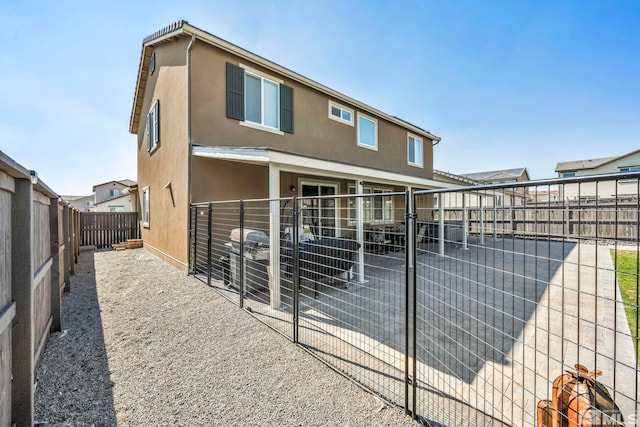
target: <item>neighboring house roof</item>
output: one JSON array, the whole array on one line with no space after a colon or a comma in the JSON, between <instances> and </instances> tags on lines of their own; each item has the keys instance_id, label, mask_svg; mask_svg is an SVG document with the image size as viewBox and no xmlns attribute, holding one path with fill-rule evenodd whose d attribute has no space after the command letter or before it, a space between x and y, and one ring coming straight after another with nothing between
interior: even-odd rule
<instances>
[{"instance_id":1,"label":"neighboring house roof","mask_svg":"<svg viewBox=\"0 0 640 427\"><path fill-rule=\"evenodd\" d=\"M118 180L110 181L100 184L94 185L92 191L96 192L95 191L96 188L104 185L118 183L127 187L137 186L137 182L132 180L126 179L123 180Z\"/></svg>"},{"instance_id":2,"label":"neighboring house roof","mask_svg":"<svg viewBox=\"0 0 640 427\"><path fill-rule=\"evenodd\" d=\"M556 172L561 172L582 170L593 169L604 165L623 158L640 152L640 150L635 150L635 151L618 156L590 159L563 162L559 162L556 167Z\"/></svg>"},{"instance_id":3,"label":"neighboring house roof","mask_svg":"<svg viewBox=\"0 0 640 427\"><path fill-rule=\"evenodd\" d=\"M124 195L108 199L95 204L96 206L105 204L109 203L110 204L117 200L122 199L129 197L130 197L130 194L126 194Z\"/></svg>"},{"instance_id":4,"label":"neighboring house roof","mask_svg":"<svg viewBox=\"0 0 640 427\"><path fill-rule=\"evenodd\" d=\"M130 133L137 133L141 115L145 89L147 85L148 72L152 51L152 45L165 42L180 36L189 36L203 41L246 60L251 61L288 78L324 93L336 99L355 106L361 110L377 116L408 129L415 133L426 137L435 142L439 142L440 138L421 128L398 118L384 113L380 111L288 69L191 25L187 21L179 20L145 38L143 43L134 98L130 120Z\"/></svg>"},{"instance_id":5,"label":"neighboring house roof","mask_svg":"<svg viewBox=\"0 0 640 427\"><path fill-rule=\"evenodd\" d=\"M70 202L87 198L89 198L93 199L94 197L94 195L92 194L90 195L85 195L81 196L75 195L61 195L60 197L64 200L68 202Z\"/></svg>"},{"instance_id":6,"label":"neighboring house roof","mask_svg":"<svg viewBox=\"0 0 640 427\"><path fill-rule=\"evenodd\" d=\"M487 183L498 181L510 180L514 180L519 178L524 175L529 180L529 175L526 168L515 168L513 169L498 170L492 171L471 173L467 174L461 174L462 176L470 179L479 181Z\"/></svg>"},{"instance_id":7,"label":"neighboring house roof","mask_svg":"<svg viewBox=\"0 0 640 427\"><path fill-rule=\"evenodd\" d=\"M434 178L435 180L439 176L453 180L459 181L459 182L472 185L478 185L482 182L460 175L458 175L434 169L433 172Z\"/></svg>"}]
</instances>

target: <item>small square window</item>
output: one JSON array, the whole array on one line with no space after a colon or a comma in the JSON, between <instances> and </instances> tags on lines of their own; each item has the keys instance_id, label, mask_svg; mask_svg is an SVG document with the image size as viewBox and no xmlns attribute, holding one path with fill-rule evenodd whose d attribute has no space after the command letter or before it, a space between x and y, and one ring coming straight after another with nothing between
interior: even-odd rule
<instances>
[{"instance_id":1,"label":"small square window","mask_svg":"<svg viewBox=\"0 0 640 427\"><path fill-rule=\"evenodd\" d=\"M339 122L353 126L353 111L348 108L338 104L332 101L329 101L329 118L335 120Z\"/></svg>"}]
</instances>

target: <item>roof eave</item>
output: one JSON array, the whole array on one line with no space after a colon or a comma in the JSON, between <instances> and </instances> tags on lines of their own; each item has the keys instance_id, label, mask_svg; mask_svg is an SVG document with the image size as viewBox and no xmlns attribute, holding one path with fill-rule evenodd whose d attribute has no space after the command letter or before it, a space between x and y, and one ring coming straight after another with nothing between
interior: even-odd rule
<instances>
[{"instance_id":1,"label":"roof eave","mask_svg":"<svg viewBox=\"0 0 640 427\"><path fill-rule=\"evenodd\" d=\"M198 28L184 21L179 21L179 25L174 31L159 31L157 37L152 36L145 38L139 68L133 107L131 115L129 131L134 134L138 132L139 116L136 121L136 110L141 108L142 99L148 73L148 67L145 68L146 49L151 48L155 44L182 34L192 35L199 39L246 60L251 61L300 83L324 93L341 101L355 106L363 111L377 116L402 127L414 133L425 137L435 142L440 142L441 138L427 131L396 117L392 116L363 103L275 63ZM141 91L141 82L145 84Z\"/></svg>"}]
</instances>

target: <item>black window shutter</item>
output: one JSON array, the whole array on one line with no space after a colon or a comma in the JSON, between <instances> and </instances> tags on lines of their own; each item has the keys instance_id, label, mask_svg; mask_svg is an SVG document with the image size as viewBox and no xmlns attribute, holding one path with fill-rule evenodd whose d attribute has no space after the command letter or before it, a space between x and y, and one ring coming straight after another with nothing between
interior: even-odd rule
<instances>
[{"instance_id":1,"label":"black window shutter","mask_svg":"<svg viewBox=\"0 0 640 427\"><path fill-rule=\"evenodd\" d=\"M228 118L240 120L244 120L244 69L230 63L226 63L226 113Z\"/></svg>"},{"instance_id":2,"label":"black window shutter","mask_svg":"<svg viewBox=\"0 0 640 427\"><path fill-rule=\"evenodd\" d=\"M281 119L280 130L284 132L290 133L294 133L294 124L293 101L293 88L282 84L280 86L280 115Z\"/></svg>"}]
</instances>

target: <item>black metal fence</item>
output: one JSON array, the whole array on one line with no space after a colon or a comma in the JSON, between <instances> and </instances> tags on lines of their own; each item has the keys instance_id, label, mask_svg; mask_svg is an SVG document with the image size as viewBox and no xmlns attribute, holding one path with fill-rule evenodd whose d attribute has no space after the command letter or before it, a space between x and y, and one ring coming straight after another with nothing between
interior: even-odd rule
<instances>
[{"instance_id":1,"label":"black metal fence","mask_svg":"<svg viewBox=\"0 0 640 427\"><path fill-rule=\"evenodd\" d=\"M585 420L635 425L639 397L638 342L639 299L638 240L640 201L628 188L639 189L639 173L612 177L596 177L403 193L394 193L215 202L191 205L191 272L226 297L337 370L428 425L587 425ZM536 200L526 194L534 188L569 200ZM513 226L514 211L521 212L527 223L520 228ZM562 216L553 210L563 202Z\"/></svg>"}]
</instances>

